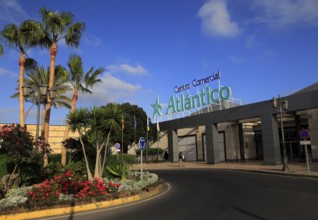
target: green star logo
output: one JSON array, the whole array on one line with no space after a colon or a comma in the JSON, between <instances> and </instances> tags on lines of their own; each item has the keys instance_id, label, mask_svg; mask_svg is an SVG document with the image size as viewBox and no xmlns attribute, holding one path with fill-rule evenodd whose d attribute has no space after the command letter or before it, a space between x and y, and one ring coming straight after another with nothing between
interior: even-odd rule
<instances>
[{"instance_id":1,"label":"green star logo","mask_svg":"<svg viewBox=\"0 0 318 220\"><path fill-rule=\"evenodd\" d=\"M162 116L162 113L159 111L162 110L162 107L159 102L159 96L157 96L156 101L156 103L150 105L153 107L154 111L153 112L153 117L152 115L153 119L155 115L158 114L160 116Z\"/></svg>"}]
</instances>

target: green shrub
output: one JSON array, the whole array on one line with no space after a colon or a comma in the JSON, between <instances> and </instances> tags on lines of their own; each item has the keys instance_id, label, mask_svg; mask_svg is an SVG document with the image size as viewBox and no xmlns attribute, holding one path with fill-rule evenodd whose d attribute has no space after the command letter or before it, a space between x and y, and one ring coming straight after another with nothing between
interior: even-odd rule
<instances>
[{"instance_id":1,"label":"green shrub","mask_svg":"<svg viewBox=\"0 0 318 220\"><path fill-rule=\"evenodd\" d=\"M0 134L0 138L2 139L1 144L0 151L0 155L5 155L9 156L12 163L7 163L7 171L10 175L15 169L15 172L20 174L21 180L21 185L30 185L34 183L41 182L44 176L43 165L43 155L39 152L38 148L34 148L35 143L31 134L24 129L18 125L16 126L6 126ZM10 168L10 164L14 164L14 169Z\"/></svg>"},{"instance_id":2,"label":"green shrub","mask_svg":"<svg viewBox=\"0 0 318 220\"><path fill-rule=\"evenodd\" d=\"M134 155L127 154L123 154L123 157L126 162L127 163L131 165L133 165L136 161L136 156Z\"/></svg>"},{"instance_id":3,"label":"green shrub","mask_svg":"<svg viewBox=\"0 0 318 220\"><path fill-rule=\"evenodd\" d=\"M85 161L81 161L71 162L64 166L60 161L51 161L46 168L47 176L48 179L52 178L57 175L59 175L63 173L67 170L71 170L72 172L77 177L82 178L86 178L87 173L86 172L86 168L84 162Z\"/></svg>"},{"instance_id":4,"label":"green shrub","mask_svg":"<svg viewBox=\"0 0 318 220\"><path fill-rule=\"evenodd\" d=\"M51 162L56 163L61 162L61 154L49 154L48 157L48 161Z\"/></svg>"},{"instance_id":5,"label":"green shrub","mask_svg":"<svg viewBox=\"0 0 318 220\"><path fill-rule=\"evenodd\" d=\"M86 167L84 161L78 161L74 162L71 162L69 163L65 166L66 170L71 170L75 177L82 179L85 178L83 179L87 178L87 174Z\"/></svg>"},{"instance_id":6,"label":"green shrub","mask_svg":"<svg viewBox=\"0 0 318 220\"><path fill-rule=\"evenodd\" d=\"M143 178L141 182L141 173L137 171L136 171L131 174L135 177L131 179L122 180L118 182L120 186L118 190L119 192L124 191L129 191L133 193L137 193L141 191L142 191L143 188L152 184L156 183L159 179L158 175L154 173L144 172L143 173Z\"/></svg>"},{"instance_id":7,"label":"green shrub","mask_svg":"<svg viewBox=\"0 0 318 220\"><path fill-rule=\"evenodd\" d=\"M32 185L31 187L27 187L14 189L10 189L7 193L4 199L0 200L0 203L1 211L19 206L27 202L28 199L27 199L25 195L32 189Z\"/></svg>"},{"instance_id":8,"label":"green shrub","mask_svg":"<svg viewBox=\"0 0 318 220\"><path fill-rule=\"evenodd\" d=\"M112 155L107 157L106 163L103 175L105 177L120 177L121 179L125 179L127 176L129 172L129 169L133 163L132 160L131 156L129 156L124 154L122 155Z\"/></svg>"},{"instance_id":9,"label":"green shrub","mask_svg":"<svg viewBox=\"0 0 318 220\"><path fill-rule=\"evenodd\" d=\"M0 179L4 176L12 173L14 167L14 163L11 158L7 155L3 154L4 155L0 155Z\"/></svg>"}]
</instances>

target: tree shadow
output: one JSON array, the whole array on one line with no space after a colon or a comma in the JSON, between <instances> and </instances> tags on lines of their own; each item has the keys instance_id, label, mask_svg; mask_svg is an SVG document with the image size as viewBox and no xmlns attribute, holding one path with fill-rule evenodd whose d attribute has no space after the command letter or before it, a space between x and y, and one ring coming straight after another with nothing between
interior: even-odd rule
<instances>
[{"instance_id":1,"label":"tree shadow","mask_svg":"<svg viewBox=\"0 0 318 220\"><path fill-rule=\"evenodd\" d=\"M253 213L246 210L241 209L237 207L231 207L234 209L248 216L252 217L256 219L262 220L266 220L266 219Z\"/></svg>"},{"instance_id":2,"label":"tree shadow","mask_svg":"<svg viewBox=\"0 0 318 220\"><path fill-rule=\"evenodd\" d=\"M73 220L74 218L74 212L75 202L75 198L72 198L71 203L71 210L68 220Z\"/></svg>"}]
</instances>

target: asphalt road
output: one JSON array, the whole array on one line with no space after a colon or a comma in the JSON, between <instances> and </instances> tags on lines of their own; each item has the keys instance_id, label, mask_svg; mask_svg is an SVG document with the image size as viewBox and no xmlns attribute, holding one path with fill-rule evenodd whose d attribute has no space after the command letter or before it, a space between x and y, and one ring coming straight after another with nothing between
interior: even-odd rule
<instances>
[{"instance_id":1,"label":"asphalt road","mask_svg":"<svg viewBox=\"0 0 318 220\"><path fill-rule=\"evenodd\" d=\"M277 219L281 220L285 219L318 220L318 179L310 179L272 175L260 174L247 172L212 170L185 170L181 170L153 171L170 184L170 190L163 195L147 201L115 208L111 208L84 213L80 213L69 216L50 218L49 219L70 219L79 220L86 219L96 220L100 219L115 220L175 220L180 219L184 220L221 219L241 219L245 220L252 219Z\"/></svg>"}]
</instances>

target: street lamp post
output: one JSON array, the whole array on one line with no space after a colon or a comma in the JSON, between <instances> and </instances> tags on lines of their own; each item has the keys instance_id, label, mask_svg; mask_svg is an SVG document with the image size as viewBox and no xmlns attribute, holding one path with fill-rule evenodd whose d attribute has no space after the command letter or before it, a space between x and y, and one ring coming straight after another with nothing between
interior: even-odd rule
<instances>
[{"instance_id":1,"label":"street lamp post","mask_svg":"<svg viewBox=\"0 0 318 220\"><path fill-rule=\"evenodd\" d=\"M36 135L35 139L37 142L39 135L39 130L40 112L40 104L44 103L45 99L45 95L46 97L49 92L49 95L50 99L54 99L56 94L56 90L54 89L49 90L47 86L45 85L41 85L35 90L28 85L24 85L23 87L22 85L23 92L23 96L26 97L31 96L29 95L33 92L36 99L37 110L36 129Z\"/></svg>"},{"instance_id":2,"label":"street lamp post","mask_svg":"<svg viewBox=\"0 0 318 220\"><path fill-rule=\"evenodd\" d=\"M286 150L285 139L284 134L283 117L283 112L287 110L288 108L288 101L285 99L283 102L281 99L279 95L278 94L278 98L273 97L272 102L273 108L276 108L278 111L280 115L281 131L282 140L283 158L283 166L282 171L289 173L288 160Z\"/></svg>"}]
</instances>

